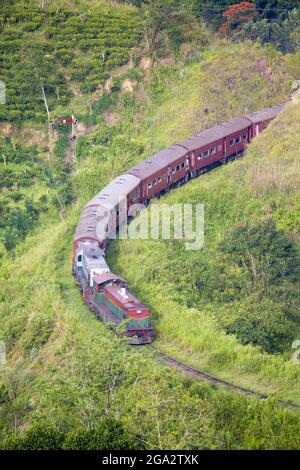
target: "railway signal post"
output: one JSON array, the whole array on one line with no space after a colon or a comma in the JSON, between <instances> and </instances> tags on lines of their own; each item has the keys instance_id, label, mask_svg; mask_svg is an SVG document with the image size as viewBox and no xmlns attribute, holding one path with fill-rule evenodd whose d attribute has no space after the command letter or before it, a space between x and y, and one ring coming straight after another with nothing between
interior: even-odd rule
<instances>
[{"instance_id":1,"label":"railway signal post","mask_svg":"<svg viewBox=\"0 0 300 470\"><path fill-rule=\"evenodd\" d=\"M71 118L63 119L60 120L56 123L55 121L51 123L53 130L57 124L71 124L71 138L70 138L73 151L73 163L77 162L76 161L76 131L75 133L76 128L77 127L75 127L78 122L78 119L74 116L76 115L72 114Z\"/></svg>"},{"instance_id":2,"label":"railway signal post","mask_svg":"<svg viewBox=\"0 0 300 470\"><path fill-rule=\"evenodd\" d=\"M73 148L73 163L77 162L76 161L76 138L75 127L78 121L77 117L76 119L73 113L72 115L72 129L71 140Z\"/></svg>"}]
</instances>

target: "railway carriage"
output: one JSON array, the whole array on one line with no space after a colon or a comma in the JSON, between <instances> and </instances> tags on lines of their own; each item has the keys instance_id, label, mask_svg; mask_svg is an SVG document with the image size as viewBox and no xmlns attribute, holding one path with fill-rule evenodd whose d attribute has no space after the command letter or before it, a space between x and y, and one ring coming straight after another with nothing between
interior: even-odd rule
<instances>
[{"instance_id":1,"label":"railway carriage","mask_svg":"<svg viewBox=\"0 0 300 470\"><path fill-rule=\"evenodd\" d=\"M264 109L260 111L252 113L245 115L246 118L250 120L252 124L250 130L250 140L259 135L280 112L283 109L284 105L278 105L268 108Z\"/></svg>"},{"instance_id":2,"label":"railway carriage","mask_svg":"<svg viewBox=\"0 0 300 470\"><path fill-rule=\"evenodd\" d=\"M246 118L240 118L218 125L203 131L190 138L178 143L188 150L188 156L191 162L190 172L192 178L217 165L240 155L249 141L249 131L251 124Z\"/></svg>"},{"instance_id":3,"label":"railway carriage","mask_svg":"<svg viewBox=\"0 0 300 470\"><path fill-rule=\"evenodd\" d=\"M136 176L124 174L116 178L93 198L84 208L80 222L80 231L75 235L80 239L85 235L85 231L90 233L90 239L96 239L102 249L105 250L108 244L110 239L115 238L115 234L117 229L127 216L127 208L140 201L140 193L139 189L140 181Z\"/></svg>"},{"instance_id":4,"label":"railway carriage","mask_svg":"<svg viewBox=\"0 0 300 470\"><path fill-rule=\"evenodd\" d=\"M224 149L224 154L223 159L227 160L233 157L241 155L245 149L245 145L249 142L249 132L251 124L248 119L242 117L222 124L219 126L223 129Z\"/></svg>"},{"instance_id":5,"label":"railway carriage","mask_svg":"<svg viewBox=\"0 0 300 470\"><path fill-rule=\"evenodd\" d=\"M132 174L140 178L140 197L142 202L145 203L149 202L152 198L162 194L173 187L186 181L190 178L191 162L188 153L188 149L179 144L175 144L159 152L152 157L130 169L127 173Z\"/></svg>"},{"instance_id":6,"label":"railway carriage","mask_svg":"<svg viewBox=\"0 0 300 470\"><path fill-rule=\"evenodd\" d=\"M222 158L224 154L223 132L221 132L220 126L214 126L213 128L205 130L198 134L190 138L180 142L179 144L187 149L189 159L191 163L190 167L191 177L194 177L201 173L203 168L211 166L214 163Z\"/></svg>"},{"instance_id":7,"label":"railway carriage","mask_svg":"<svg viewBox=\"0 0 300 470\"><path fill-rule=\"evenodd\" d=\"M86 207L82 210L78 224L76 230L74 237L73 244L73 257L75 257L78 250L79 243L82 241L88 241L92 244L94 243L99 245L99 241L97 235L96 228L97 230L97 224L101 221L101 217L97 207Z\"/></svg>"}]
</instances>

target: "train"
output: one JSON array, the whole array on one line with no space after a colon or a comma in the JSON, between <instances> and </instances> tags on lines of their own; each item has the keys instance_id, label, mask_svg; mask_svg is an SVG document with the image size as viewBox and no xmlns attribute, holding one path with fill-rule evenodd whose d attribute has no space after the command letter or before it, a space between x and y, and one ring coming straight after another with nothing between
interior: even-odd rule
<instances>
[{"instance_id":1,"label":"train","mask_svg":"<svg viewBox=\"0 0 300 470\"><path fill-rule=\"evenodd\" d=\"M111 322L115 325L125 322L125 334L128 338L128 343L132 345L150 344L154 339L155 332L151 322L149 309L130 292L126 280L111 272L105 258L105 254L110 240L115 237L115 230L121 227L122 221L131 213L130 209L137 204L147 206L153 198L158 197L217 166L224 164L242 155L247 145L267 127L271 121L275 119L285 106L281 104L266 108L214 126L158 152L135 166L113 180L86 204L81 213L74 237L73 244L72 271L86 304L97 318L105 322Z\"/></svg>"}]
</instances>

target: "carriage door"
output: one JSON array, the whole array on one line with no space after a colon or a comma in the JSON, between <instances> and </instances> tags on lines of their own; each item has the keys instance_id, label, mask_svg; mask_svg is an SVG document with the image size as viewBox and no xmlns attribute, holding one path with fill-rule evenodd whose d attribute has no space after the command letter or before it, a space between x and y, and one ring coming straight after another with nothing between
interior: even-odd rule
<instances>
[{"instance_id":1,"label":"carriage door","mask_svg":"<svg viewBox=\"0 0 300 470\"><path fill-rule=\"evenodd\" d=\"M187 182L190 177L190 160L188 156L186 158L186 174L185 179Z\"/></svg>"},{"instance_id":2,"label":"carriage door","mask_svg":"<svg viewBox=\"0 0 300 470\"><path fill-rule=\"evenodd\" d=\"M193 169L195 165L195 152L192 152L191 157L191 165Z\"/></svg>"},{"instance_id":3,"label":"carriage door","mask_svg":"<svg viewBox=\"0 0 300 470\"><path fill-rule=\"evenodd\" d=\"M190 167L190 161L188 155L186 158L186 172L188 172Z\"/></svg>"},{"instance_id":4,"label":"carriage door","mask_svg":"<svg viewBox=\"0 0 300 470\"><path fill-rule=\"evenodd\" d=\"M256 124L256 136L260 135L259 134L259 124Z\"/></svg>"},{"instance_id":5,"label":"carriage door","mask_svg":"<svg viewBox=\"0 0 300 470\"><path fill-rule=\"evenodd\" d=\"M171 182L171 171L170 167L168 167L167 172L167 176L168 186Z\"/></svg>"}]
</instances>

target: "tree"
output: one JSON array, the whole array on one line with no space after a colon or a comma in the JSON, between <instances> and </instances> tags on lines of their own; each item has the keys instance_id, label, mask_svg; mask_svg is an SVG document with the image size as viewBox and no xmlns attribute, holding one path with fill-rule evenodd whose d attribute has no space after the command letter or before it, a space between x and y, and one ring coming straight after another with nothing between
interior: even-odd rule
<instances>
[{"instance_id":1,"label":"tree","mask_svg":"<svg viewBox=\"0 0 300 470\"><path fill-rule=\"evenodd\" d=\"M290 12L295 8L300 6L300 0L256 0L256 6L259 13L259 17L266 19L270 21L277 20L283 20L288 18Z\"/></svg>"},{"instance_id":2,"label":"tree","mask_svg":"<svg viewBox=\"0 0 300 470\"><path fill-rule=\"evenodd\" d=\"M154 57L159 48L163 42L163 33L173 37L174 39L174 31L177 30L177 35L180 34L181 27L186 21L188 13L188 8L185 2L179 2L175 0L147 0L142 3L141 10L142 18L143 20L144 34L147 49L150 56Z\"/></svg>"},{"instance_id":3,"label":"tree","mask_svg":"<svg viewBox=\"0 0 300 470\"><path fill-rule=\"evenodd\" d=\"M195 13L198 17L211 25L216 30L220 28L223 18L223 13L230 6L236 2L233 0L194 0L194 9ZM258 19L266 19L269 21L286 19L291 11L300 6L300 0L255 0L254 4L256 5L256 9L258 13Z\"/></svg>"},{"instance_id":4,"label":"tree","mask_svg":"<svg viewBox=\"0 0 300 470\"><path fill-rule=\"evenodd\" d=\"M239 30L246 24L253 21L253 20L257 15L256 7L255 3L246 2L242 2L239 4L235 4L230 6L223 14L226 19L225 23L220 27L219 32L222 36L229 37L233 35L236 30Z\"/></svg>"},{"instance_id":5,"label":"tree","mask_svg":"<svg viewBox=\"0 0 300 470\"><path fill-rule=\"evenodd\" d=\"M253 22L246 23L243 27L233 34L232 39L236 41L247 39L264 43L272 44L274 47L283 52L293 52L300 44L300 37L299 33L300 25L300 20L299 13L295 10L289 14L286 18L275 20L268 20L266 17Z\"/></svg>"},{"instance_id":6,"label":"tree","mask_svg":"<svg viewBox=\"0 0 300 470\"><path fill-rule=\"evenodd\" d=\"M236 41L245 39L249 39L266 43L270 43L283 52L292 51L299 46L299 18L300 0L257 0L249 3L255 5L257 14L250 20L239 22L234 25L229 22L227 17L224 24L224 14L231 11L234 6L241 5L231 0L195 0L194 12L199 19L204 21L215 30L220 30L221 34Z\"/></svg>"}]
</instances>

